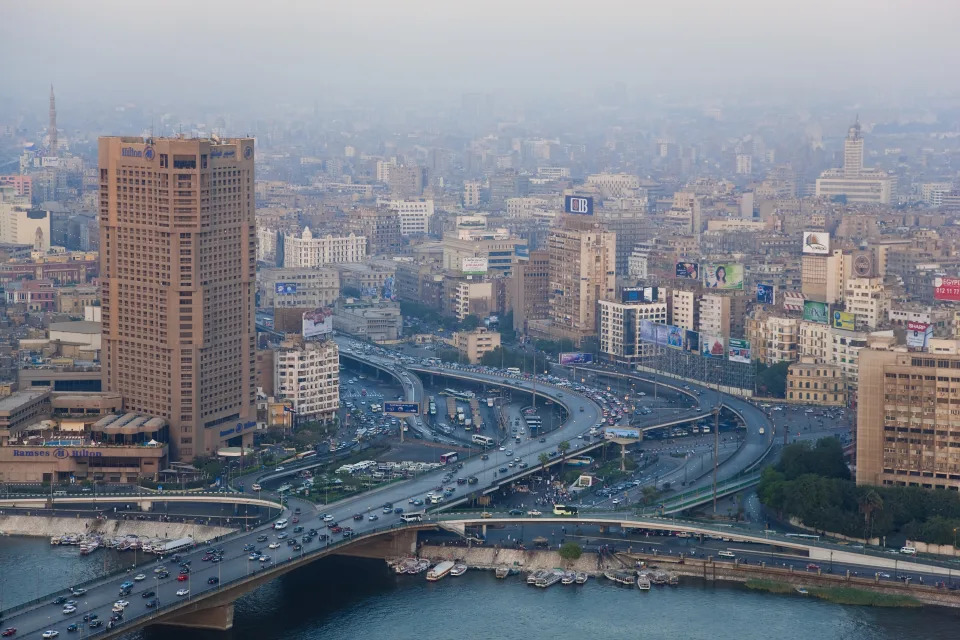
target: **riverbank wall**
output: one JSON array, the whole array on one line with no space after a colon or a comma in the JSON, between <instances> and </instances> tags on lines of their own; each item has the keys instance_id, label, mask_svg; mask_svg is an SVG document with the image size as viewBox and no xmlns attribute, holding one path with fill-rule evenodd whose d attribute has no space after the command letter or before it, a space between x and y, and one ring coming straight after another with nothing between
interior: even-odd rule
<instances>
[{"instance_id":1,"label":"riverbank wall","mask_svg":"<svg viewBox=\"0 0 960 640\"><path fill-rule=\"evenodd\" d=\"M960 592L929 585L883 580L876 576L855 576L847 572L840 574L823 573L822 569L808 570L739 563L714 562L710 559L669 557L630 553L617 553L618 557L626 564L633 566L640 562L686 576L697 577L707 581L723 580L745 583L755 581L770 581L794 587L832 589L844 588L899 597L907 601L915 601L919 604L960 608Z\"/></svg>"},{"instance_id":2,"label":"riverbank wall","mask_svg":"<svg viewBox=\"0 0 960 640\"><path fill-rule=\"evenodd\" d=\"M594 574L608 568L607 563L601 563L598 555L594 553L583 553L578 560L571 562L562 559L557 551L503 549L491 547L475 547L424 545L419 548L419 556L436 561L450 560L463 562L471 568L480 569L494 569L498 567L509 567L516 570L533 571L544 569L563 568L569 570ZM623 566L618 562L616 568Z\"/></svg>"},{"instance_id":3,"label":"riverbank wall","mask_svg":"<svg viewBox=\"0 0 960 640\"><path fill-rule=\"evenodd\" d=\"M5 534L47 538L67 534L97 534L109 537L135 535L144 538L176 539L190 537L197 541L204 541L217 538L235 532L232 528L187 523L161 522L146 520L128 520L57 517L16 515L2 515L0 519L0 532Z\"/></svg>"}]
</instances>

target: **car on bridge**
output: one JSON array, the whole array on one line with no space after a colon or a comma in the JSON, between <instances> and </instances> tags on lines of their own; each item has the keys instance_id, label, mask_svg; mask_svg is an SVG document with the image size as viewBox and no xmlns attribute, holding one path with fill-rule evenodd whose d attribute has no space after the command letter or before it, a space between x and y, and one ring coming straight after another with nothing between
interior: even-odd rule
<instances>
[{"instance_id":1,"label":"car on bridge","mask_svg":"<svg viewBox=\"0 0 960 640\"><path fill-rule=\"evenodd\" d=\"M188 596L190 592L189 589L183 588L176 591L176 595L179 597L183 597Z\"/></svg>"},{"instance_id":2,"label":"car on bridge","mask_svg":"<svg viewBox=\"0 0 960 640\"><path fill-rule=\"evenodd\" d=\"M12 636L16 633L17 629L13 627L11 627L4 629L4 630L0 635L0 636L4 637L8 637Z\"/></svg>"}]
</instances>

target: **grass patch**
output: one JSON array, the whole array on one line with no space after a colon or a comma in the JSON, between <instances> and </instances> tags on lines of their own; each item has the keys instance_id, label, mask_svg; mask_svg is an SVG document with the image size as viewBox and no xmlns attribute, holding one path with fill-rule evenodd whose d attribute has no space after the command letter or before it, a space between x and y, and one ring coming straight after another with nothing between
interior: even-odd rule
<instances>
[{"instance_id":1,"label":"grass patch","mask_svg":"<svg viewBox=\"0 0 960 640\"><path fill-rule=\"evenodd\" d=\"M922 606L922 603L911 597L898 594L877 592L849 587L806 587L810 595L837 604L861 606L913 608ZM744 584L750 589L782 594L796 593L796 586L789 583L766 579L751 579Z\"/></svg>"}]
</instances>

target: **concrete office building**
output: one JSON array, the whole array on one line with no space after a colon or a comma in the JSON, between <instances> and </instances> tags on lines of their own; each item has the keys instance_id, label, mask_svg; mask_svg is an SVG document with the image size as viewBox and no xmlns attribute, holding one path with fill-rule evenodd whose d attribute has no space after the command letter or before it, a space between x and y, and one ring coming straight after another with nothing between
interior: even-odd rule
<instances>
[{"instance_id":1,"label":"concrete office building","mask_svg":"<svg viewBox=\"0 0 960 640\"><path fill-rule=\"evenodd\" d=\"M863 141L859 119L850 128L844 144L844 160L842 169L831 169L824 171L816 182L816 196L826 198L843 197L850 203L891 204L895 194L895 179L884 171L863 167Z\"/></svg>"},{"instance_id":2,"label":"concrete office building","mask_svg":"<svg viewBox=\"0 0 960 640\"><path fill-rule=\"evenodd\" d=\"M522 333L527 331L528 320L543 320L549 316L549 253L545 251L531 251L529 260L520 260L515 266L507 288L507 308L513 312L513 329Z\"/></svg>"},{"instance_id":3,"label":"concrete office building","mask_svg":"<svg viewBox=\"0 0 960 640\"><path fill-rule=\"evenodd\" d=\"M51 219L50 212L31 205L28 197L15 195L15 188L11 186L0 186L0 242L5 243L31 246L34 251L46 252L50 249L51 227Z\"/></svg>"},{"instance_id":4,"label":"concrete office building","mask_svg":"<svg viewBox=\"0 0 960 640\"><path fill-rule=\"evenodd\" d=\"M642 342L640 338L640 328L642 320L648 320L660 324L668 324L668 306L666 301L625 303L606 300L599 300L599 328L598 333L601 352L617 363L630 364L639 364L645 356L655 353L656 345Z\"/></svg>"},{"instance_id":5,"label":"concrete office building","mask_svg":"<svg viewBox=\"0 0 960 640\"><path fill-rule=\"evenodd\" d=\"M846 402L846 387L840 367L830 364L816 363L812 359L804 358L800 362L791 364L788 369L786 393L786 399L793 402L821 406L844 406Z\"/></svg>"},{"instance_id":6,"label":"concrete office building","mask_svg":"<svg viewBox=\"0 0 960 640\"><path fill-rule=\"evenodd\" d=\"M857 329L874 329L889 318L890 302L890 297L885 291L882 278L852 278L847 281L845 300L845 310L855 315L855 325Z\"/></svg>"},{"instance_id":7,"label":"concrete office building","mask_svg":"<svg viewBox=\"0 0 960 640\"><path fill-rule=\"evenodd\" d=\"M860 352L860 378L857 422L856 479L858 484L906 486L960 490L960 416L956 412L954 400L960 398L960 344L954 343L952 353L931 353L907 352L905 348L883 349L871 342L870 347Z\"/></svg>"},{"instance_id":8,"label":"concrete office building","mask_svg":"<svg viewBox=\"0 0 960 640\"><path fill-rule=\"evenodd\" d=\"M547 239L547 248L549 255L550 291L550 318L546 321L535 321L530 323L531 329L554 338L569 338L578 344L584 337L597 333L596 319L597 303L601 300L614 298L616 290L615 266L616 262L616 234L605 231L594 221L577 216L568 215L563 217L560 225L551 229Z\"/></svg>"},{"instance_id":9,"label":"concrete office building","mask_svg":"<svg viewBox=\"0 0 960 640\"><path fill-rule=\"evenodd\" d=\"M257 275L260 295L260 307L313 309L331 304L340 296L340 277L337 269L329 267L319 268L267 268L259 270Z\"/></svg>"},{"instance_id":10,"label":"concrete office building","mask_svg":"<svg viewBox=\"0 0 960 640\"><path fill-rule=\"evenodd\" d=\"M347 236L334 236L330 234L316 238L307 226L299 237L294 235L284 235L283 265L285 268L304 267L312 268L335 263L360 262L366 257L367 241L364 236L351 233Z\"/></svg>"},{"instance_id":11,"label":"concrete office building","mask_svg":"<svg viewBox=\"0 0 960 640\"><path fill-rule=\"evenodd\" d=\"M169 423L172 458L187 461L199 455L213 455L223 445L251 445L256 416L255 355L255 295L256 239L254 205L254 142L253 138L215 139L104 137L99 142L100 197L101 297L103 333L103 389L121 394L125 410L160 417Z\"/></svg>"},{"instance_id":12,"label":"concrete office building","mask_svg":"<svg viewBox=\"0 0 960 640\"><path fill-rule=\"evenodd\" d=\"M676 289L670 292L671 310L671 319L670 324L689 330L697 330L699 323L699 309L696 291Z\"/></svg>"},{"instance_id":13,"label":"concrete office building","mask_svg":"<svg viewBox=\"0 0 960 640\"><path fill-rule=\"evenodd\" d=\"M499 332L489 330L483 327L479 327L472 331L455 332L450 343L472 364L478 364L486 353L491 352L500 347L501 343Z\"/></svg>"},{"instance_id":14,"label":"concrete office building","mask_svg":"<svg viewBox=\"0 0 960 640\"><path fill-rule=\"evenodd\" d=\"M273 381L275 395L282 399L291 401L298 420L327 422L333 419L339 406L339 353L337 344L333 339L319 340L297 339L282 341L274 355L274 374Z\"/></svg>"},{"instance_id":15,"label":"concrete office building","mask_svg":"<svg viewBox=\"0 0 960 640\"><path fill-rule=\"evenodd\" d=\"M401 236L424 235L429 232L431 219L434 215L434 201L430 199L417 199L413 200L397 200L381 201L379 204L396 213L399 219L399 231Z\"/></svg>"}]
</instances>

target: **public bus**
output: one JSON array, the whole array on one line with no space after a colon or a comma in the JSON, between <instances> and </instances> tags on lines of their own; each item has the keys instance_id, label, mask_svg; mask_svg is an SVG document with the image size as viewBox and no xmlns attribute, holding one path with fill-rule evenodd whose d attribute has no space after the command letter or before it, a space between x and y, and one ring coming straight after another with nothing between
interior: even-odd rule
<instances>
[{"instance_id":1,"label":"public bus","mask_svg":"<svg viewBox=\"0 0 960 640\"><path fill-rule=\"evenodd\" d=\"M437 412L435 400L433 396L430 396L428 401L429 405L429 415L435 416Z\"/></svg>"},{"instance_id":2,"label":"public bus","mask_svg":"<svg viewBox=\"0 0 960 640\"><path fill-rule=\"evenodd\" d=\"M295 456L296 460L301 460L312 457L316 457L317 453L314 449L300 453Z\"/></svg>"},{"instance_id":3,"label":"public bus","mask_svg":"<svg viewBox=\"0 0 960 640\"><path fill-rule=\"evenodd\" d=\"M448 453L441 454L440 459L440 464L451 464L457 462L458 458L458 452L450 452Z\"/></svg>"},{"instance_id":4,"label":"public bus","mask_svg":"<svg viewBox=\"0 0 960 640\"><path fill-rule=\"evenodd\" d=\"M521 371L518 367L507 367L505 371L509 374L516 375L520 375Z\"/></svg>"},{"instance_id":5,"label":"public bus","mask_svg":"<svg viewBox=\"0 0 960 640\"><path fill-rule=\"evenodd\" d=\"M567 466L589 466L593 463L593 459L588 456L577 456L579 457L570 458L566 463Z\"/></svg>"},{"instance_id":6,"label":"public bus","mask_svg":"<svg viewBox=\"0 0 960 640\"><path fill-rule=\"evenodd\" d=\"M569 516L578 516L578 507L555 504L553 510L554 515Z\"/></svg>"},{"instance_id":7,"label":"public bus","mask_svg":"<svg viewBox=\"0 0 960 640\"><path fill-rule=\"evenodd\" d=\"M471 391L461 391L450 388L445 388L440 394L463 400L469 400L475 397L475 393Z\"/></svg>"},{"instance_id":8,"label":"public bus","mask_svg":"<svg viewBox=\"0 0 960 640\"><path fill-rule=\"evenodd\" d=\"M472 442L484 446L493 446L494 442L492 437L476 434L472 435Z\"/></svg>"},{"instance_id":9,"label":"public bus","mask_svg":"<svg viewBox=\"0 0 960 640\"><path fill-rule=\"evenodd\" d=\"M417 512L415 513L407 513L401 514L400 518L402 522L406 523L415 522L421 522L425 512Z\"/></svg>"}]
</instances>

